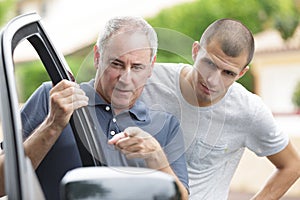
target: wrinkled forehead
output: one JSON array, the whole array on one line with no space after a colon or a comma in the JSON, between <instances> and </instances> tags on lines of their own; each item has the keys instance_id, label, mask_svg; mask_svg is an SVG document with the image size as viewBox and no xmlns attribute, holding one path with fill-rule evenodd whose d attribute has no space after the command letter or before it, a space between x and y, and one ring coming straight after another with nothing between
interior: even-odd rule
<instances>
[{"instance_id":1,"label":"wrinkled forehead","mask_svg":"<svg viewBox=\"0 0 300 200\"><path fill-rule=\"evenodd\" d=\"M220 45L216 43L212 43L212 45L209 45L205 47L207 48L201 47L200 48L197 59L204 59L208 60L213 63L220 68L227 70L233 71L237 74L244 68L247 58L247 53L244 51L239 55L235 57L227 55L220 46Z\"/></svg>"},{"instance_id":2,"label":"wrinkled forehead","mask_svg":"<svg viewBox=\"0 0 300 200\"><path fill-rule=\"evenodd\" d=\"M106 43L106 45L104 49L104 54L107 53L115 57L119 57L128 53L134 52L137 51L149 51L149 57L151 53L151 48L146 35L143 33L139 31L133 32L135 31L126 31L128 32L124 32L118 33L110 37Z\"/></svg>"}]
</instances>

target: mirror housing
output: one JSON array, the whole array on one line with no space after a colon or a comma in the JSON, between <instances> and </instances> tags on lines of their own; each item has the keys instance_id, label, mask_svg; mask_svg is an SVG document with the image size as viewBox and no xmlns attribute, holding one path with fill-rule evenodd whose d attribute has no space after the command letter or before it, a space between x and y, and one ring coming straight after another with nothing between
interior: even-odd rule
<instances>
[{"instance_id":1,"label":"mirror housing","mask_svg":"<svg viewBox=\"0 0 300 200\"><path fill-rule=\"evenodd\" d=\"M109 200L113 199L116 200L121 199L140 200L141 198L145 200L179 200L181 196L174 178L168 174L159 171L146 168L128 167L86 167L74 169L68 172L67 173L62 180L60 190L62 200L90 200L94 199Z\"/></svg>"}]
</instances>

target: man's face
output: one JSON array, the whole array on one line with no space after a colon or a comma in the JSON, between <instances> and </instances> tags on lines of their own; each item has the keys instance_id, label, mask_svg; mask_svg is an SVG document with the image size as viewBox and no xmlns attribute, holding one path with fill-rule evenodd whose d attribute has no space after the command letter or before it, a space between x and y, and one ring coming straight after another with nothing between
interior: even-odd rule
<instances>
[{"instance_id":1,"label":"man's face","mask_svg":"<svg viewBox=\"0 0 300 200\"><path fill-rule=\"evenodd\" d=\"M123 110L131 108L140 95L147 80L151 75L153 66L155 59L151 62L151 50L146 36L140 33L134 33L124 33L113 36L108 42L100 58L98 70L100 70L96 76L96 82L95 86L97 91L106 101L111 103L116 113L120 112Z\"/></svg>"},{"instance_id":2,"label":"man's face","mask_svg":"<svg viewBox=\"0 0 300 200\"><path fill-rule=\"evenodd\" d=\"M228 90L229 87L238 79L245 74L245 73L249 68L245 66L248 56L246 52L242 52L238 57L231 57L227 55L223 52L219 43L212 41L206 47L206 49L200 47L198 42L195 42L193 46L194 72L192 80L194 89L200 106L208 106L213 104L217 102L222 99Z\"/></svg>"}]
</instances>

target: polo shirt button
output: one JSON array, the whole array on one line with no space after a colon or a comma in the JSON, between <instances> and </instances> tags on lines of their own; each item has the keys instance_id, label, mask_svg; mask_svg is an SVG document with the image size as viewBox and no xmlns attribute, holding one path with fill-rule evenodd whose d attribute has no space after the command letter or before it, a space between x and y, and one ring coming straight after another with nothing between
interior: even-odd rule
<instances>
[{"instance_id":1,"label":"polo shirt button","mask_svg":"<svg viewBox=\"0 0 300 200\"><path fill-rule=\"evenodd\" d=\"M107 105L105 108L106 111L109 111L110 109L109 105L108 107Z\"/></svg>"},{"instance_id":2,"label":"polo shirt button","mask_svg":"<svg viewBox=\"0 0 300 200\"><path fill-rule=\"evenodd\" d=\"M115 124L116 120L114 117L112 120Z\"/></svg>"},{"instance_id":3,"label":"polo shirt button","mask_svg":"<svg viewBox=\"0 0 300 200\"><path fill-rule=\"evenodd\" d=\"M113 137L115 135L115 131L110 131L110 133Z\"/></svg>"}]
</instances>

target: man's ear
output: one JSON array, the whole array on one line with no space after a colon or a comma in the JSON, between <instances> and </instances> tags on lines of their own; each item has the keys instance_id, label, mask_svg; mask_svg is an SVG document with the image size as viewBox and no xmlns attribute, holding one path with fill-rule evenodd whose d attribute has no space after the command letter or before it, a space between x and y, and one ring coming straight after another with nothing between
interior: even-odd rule
<instances>
[{"instance_id":1,"label":"man's ear","mask_svg":"<svg viewBox=\"0 0 300 200\"><path fill-rule=\"evenodd\" d=\"M237 79L239 79L243 76L244 76L247 71L249 70L249 66L245 66L247 67L244 67L242 71L241 71L237 77Z\"/></svg>"},{"instance_id":2,"label":"man's ear","mask_svg":"<svg viewBox=\"0 0 300 200\"><path fill-rule=\"evenodd\" d=\"M98 46L96 44L93 49L94 53L94 65L95 69L98 69L100 59L100 55Z\"/></svg>"},{"instance_id":3,"label":"man's ear","mask_svg":"<svg viewBox=\"0 0 300 200\"><path fill-rule=\"evenodd\" d=\"M151 69L149 76L149 78L152 74L152 70L153 72L154 65L156 61L156 54L152 59L150 66L150 71Z\"/></svg>"},{"instance_id":4,"label":"man's ear","mask_svg":"<svg viewBox=\"0 0 300 200\"><path fill-rule=\"evenodd\" d=\"M156 55L152 58L151 65L153 67L156 61Z\"/></svg>"},{"instance_id":5,"label":"man's ear","mask_svg":"<svg viewBox=\"0 0 300 200\"><path fill-rule=\"evenodd\" d=\"M200 45L198 41L195 41L192 46L192 58L195 63L195 61L196 60L200 47Z\"/></svg>"}]
</instances>

